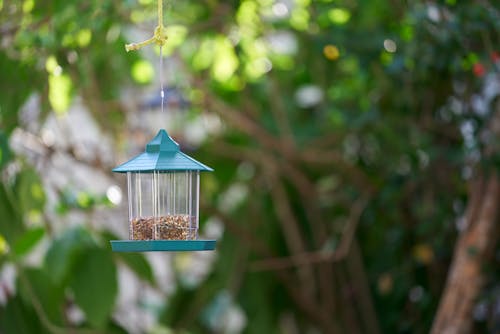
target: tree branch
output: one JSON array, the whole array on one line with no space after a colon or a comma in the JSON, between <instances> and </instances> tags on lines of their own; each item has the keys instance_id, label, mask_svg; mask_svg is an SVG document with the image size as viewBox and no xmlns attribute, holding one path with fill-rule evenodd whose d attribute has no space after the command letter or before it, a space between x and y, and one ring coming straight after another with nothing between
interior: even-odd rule
<instances>
[{"instance_id":1,"label":"tree branch","mask_svg":"<svg viewBox=\"0 0 500 334\"><path fill-rule=\"evenodd\" d=\"M344 229L339 247L334 251L319 251L296 254L289 257L270 258L253 262L249 268L253 271L280 270L291 268L289 267L301 266L326 262L337 262L345 258L351 247L358 223L361 215L368 202L368 198L360 198L354 205L349 219Z\"/></svg>"}]
</instances>

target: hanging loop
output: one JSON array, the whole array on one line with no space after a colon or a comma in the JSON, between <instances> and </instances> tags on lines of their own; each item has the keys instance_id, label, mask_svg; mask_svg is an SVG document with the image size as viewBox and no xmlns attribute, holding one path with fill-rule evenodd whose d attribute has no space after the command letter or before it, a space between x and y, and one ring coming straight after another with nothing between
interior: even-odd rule
<instances>
[{"instance_id":1,"label":"hanging loop","mask_svg":"<svg viewBox=\"0 0 500 334\"><path fill-rule=\"evenodd\" d=\"M163 0L158 0L158 26L155 28L153 37L150 38L142 42L126 44L125 48L127 52L140 49L145 46L154 43L161 47L165 44L168 38L166 34L166 29L163 25Z\"/></svg>"}]
</instances>

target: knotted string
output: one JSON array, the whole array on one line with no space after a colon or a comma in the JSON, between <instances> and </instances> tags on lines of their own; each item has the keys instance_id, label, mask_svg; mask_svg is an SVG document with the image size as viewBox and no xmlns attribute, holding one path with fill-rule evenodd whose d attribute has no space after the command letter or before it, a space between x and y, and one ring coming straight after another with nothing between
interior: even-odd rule
<instances>
[{"instance_id":1,"label":"knotted string","mask_svg":"<svg viewBox=\"0 0 500 334\"><path fill-rule=\"evenodd\" d=\"M160 47L160 56L159 67L160 75L159 73L160 85L161 109L164 112L164 98L165 98L163 82L163 47L165 44L168 37L166 35L166 29L163 25L163 0L158 0L158 26L155 28L153 36L147 40L143 41L144 42L126 44L125 48L127 52L140 49L145 46L150 44L155 43Z\"/></svg>"}]
</instances>

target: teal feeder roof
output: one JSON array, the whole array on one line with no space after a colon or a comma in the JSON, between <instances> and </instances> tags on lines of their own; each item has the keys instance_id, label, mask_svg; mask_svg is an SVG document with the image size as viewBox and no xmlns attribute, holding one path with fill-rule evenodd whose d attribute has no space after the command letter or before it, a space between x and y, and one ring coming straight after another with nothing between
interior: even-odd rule
<instances>
[{"instance_id":1,"label":"teal feeder roof","mask_svg":"<svg viewBox=\"0 0 500 334\"><path fill-rule=\"evenodd\" d=\"M114 168L113 172L125 173L128 172L142 172L165 171L184 171L188 170L209 171L213 171L213 169L199 162L180 151L179 145L171 138L165 130L161 129L158 133L146 146L146 150L142 153L130 160Z\"/></svg>"}]
</instances>

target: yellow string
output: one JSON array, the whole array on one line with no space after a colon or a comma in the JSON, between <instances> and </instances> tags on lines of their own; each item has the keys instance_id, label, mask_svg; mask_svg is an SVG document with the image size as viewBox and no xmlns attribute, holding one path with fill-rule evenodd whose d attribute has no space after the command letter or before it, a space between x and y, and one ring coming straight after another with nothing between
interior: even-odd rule
<instances>
[{"instance_id":1,"label":"yellow string","mask_svg":"<svg viewBox=\"0 0 500 334\"><path fill-rule=\"evenodd\" d=\"M134 50L138 50L147 45L154 43L161 47L166 43L167 37L166 33L166 29L163 25L163 0L158 0L158 25L155 29L152 37L142 42L126 44L125 48L127 52Z\"/></svg>"},{"instance_id":2,"label":"yellow string","mask_svg":"<svg viewBox=\"0 0 500 334\"><path fill-rule=\"evenodd\" d=\"M158 26L163 26L163 0L158 0Z\"/></svg>"}]
</instances>

